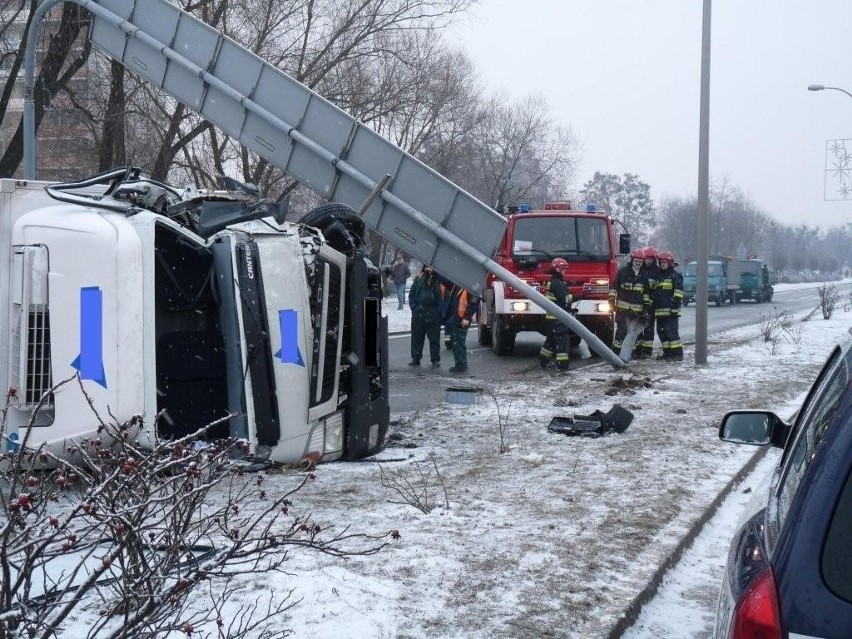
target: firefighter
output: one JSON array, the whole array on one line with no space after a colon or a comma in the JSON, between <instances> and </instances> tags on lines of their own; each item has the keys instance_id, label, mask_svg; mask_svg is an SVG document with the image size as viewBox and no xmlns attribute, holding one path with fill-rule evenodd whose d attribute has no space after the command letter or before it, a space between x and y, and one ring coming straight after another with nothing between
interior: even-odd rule
<instances>
[{"instance_id":1,"label":"firefighter","mask_svg":"<svg viewBox=\"0 0 852 639\"><path fill-rule=\"evenodd\" d=\"M569 337L568 328L552 313L548 311L546 315L547 337L539 352L539 359L542 370L547 367L554 360L559 371L568 372L570 363L569 348ZM568 269L568 262L562 258L558 257L551 261L551 280L546 284L545 291L546 298L570 313L571 310L572 297L564 280L563 272Z\"/></svg>"},{"instance_id":2,"label":"firefighter","mask_svg":"<svg viewBox=\"0 0 852 639\"><path fill-rule=\"evenodd\" d=\"M637 341L635 352L635 357L639 359L650 359L653 353L655 316L652 309L649 320L645 329ZM656 248L652 246L648 246L644 248L645 256L643 267L646 273L648 281L649 293L653 302L653 292L656 285L659 272L657 261L658 254Z\"/></svg>"},{"instance_id":3,"label":"firefighter","mask_svg":"<svg viewBox=\"0 0 852 639\"><path fill-rule=\"evenodd\" d=\"M657 332L662 344L663 352L656 359L670 361L683 361L683 346L679 334L679 320L683 296L683 276L674 268L679 265L674 261L673 255L667 251L661 251L657 258L659 273L656 286L653 292L653 307L657 325Z\"/></svg>"},{"instance_id":4,"label":"firefighter","mask_svg":"<svg viewBox=\"0 0 852 639\"><path fill-rule=\"evenodd\" d=\"M619 269L609 293L610 306L615 309L615 315L616 329L612 345L613 351L618 354L629 329L628 324L631 320L640 318L646 321L650 314L650 298L646 273L643 267L645 255L643 248L636 248L631 254L630 262Z\"/></svg>"},{"instance_id":5,"label":"firefighter","mask_svg":"<svg viewBox=\"0 0 852 639\"><path fill-rule=\"evenodd\" d=\"M447 288L445 299L447 303L447 309L444 316L445 328L451 339L451 346L455 362L454 366L449 368L449 372L455 374L462 374L467 373L468 369L466 341L469 327L479 308L479 298L457 284L451 283Z\"/></svg>"},{"instance_id":6,"label":"firefighter","mask_svg":"<svg viewBox=\"0 0 852 639\"><path fill-rule=\"evenodd\" d=\"M423 354L424 340L428 338L431 363L433 368L440 368L440 343L443 288L438 276L427 263L413 281L410 289L408 302L412 312L411 329L411 360L408 365L414 367L420 366L420 360Z\"/></svg>"}]
</instances>

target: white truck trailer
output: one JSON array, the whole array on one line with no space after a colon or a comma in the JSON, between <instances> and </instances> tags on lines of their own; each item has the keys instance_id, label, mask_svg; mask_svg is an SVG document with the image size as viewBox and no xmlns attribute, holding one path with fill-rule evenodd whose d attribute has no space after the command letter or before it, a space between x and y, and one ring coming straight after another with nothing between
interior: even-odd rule
<instances>
[{"instance_id":1,"label":"white truck trailer","mask_svg":"<svg viewBox=\"0 0 852 639\"><path fill-rule=\"evenodd\" d=\"M381 313L380 275L360 248L360 220L341 206L329 207L310 216L328 235L311 226L275 221L276 205L245 193L182 191L141 178L137 170L120 169L70 186L0 179L0 264L6 276L0 278L0 360L0 386L7 396L5 445L14 448L32 418L31 447L44 443L60 456L69 442L93 435L98 423L86 397L104 418L122 423L137 415L145 418L141 438L179 437L231 414L209 436L246 438L254 457L276 462L359 458L379 451L390 419L387 390L387 324ZM50 393L52 386L69 378L75 380Z\"/></svg>"}]
</instances>

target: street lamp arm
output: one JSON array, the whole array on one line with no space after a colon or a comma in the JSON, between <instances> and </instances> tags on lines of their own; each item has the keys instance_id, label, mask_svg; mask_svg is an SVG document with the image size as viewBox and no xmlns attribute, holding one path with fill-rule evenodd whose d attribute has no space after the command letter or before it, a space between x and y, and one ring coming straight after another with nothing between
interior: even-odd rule
<instances>
[{"instance_id":1,"label":"street lamp arm","mask_svg":"<svg viewBox=\"0 0 852 639\"><path fill-rule=\"evenodd\" d=\"M820 85L813 84L808 86L808 90L811 91L834 90L844 93L852 99L852 93L844 89L837 87L835 87Z\"/></svg>"}]
</instances>

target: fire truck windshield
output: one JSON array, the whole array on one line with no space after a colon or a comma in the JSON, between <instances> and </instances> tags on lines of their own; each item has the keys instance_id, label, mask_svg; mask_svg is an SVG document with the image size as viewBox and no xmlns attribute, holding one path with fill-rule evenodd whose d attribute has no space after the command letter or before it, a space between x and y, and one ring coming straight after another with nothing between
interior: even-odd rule
<instances>
[{"instance_id":1,"label":"fire truck windshield","mask_svg":"<svg viewBox=\"0 0 852 639\"><path fill-rule=\"evenodd\" d=\"M579 259L610 260L610 246L608 228L604 219L597 217L579 217L569 216L535 217L516 217L514 224L512 254L516 257L533 257L541 260L562 257L569 261Z\"/></svg>"}]
</instances>

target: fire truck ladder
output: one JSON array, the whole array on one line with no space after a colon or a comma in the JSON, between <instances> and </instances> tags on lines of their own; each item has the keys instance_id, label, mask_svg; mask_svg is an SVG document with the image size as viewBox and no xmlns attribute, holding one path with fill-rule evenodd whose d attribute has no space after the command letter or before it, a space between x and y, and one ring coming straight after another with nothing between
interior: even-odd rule
<instances>
[{"instance_id":1,"label":"fire truck ladder","mask_svg":"<svg viewBox=\"0 0 852 639\"><path fill-rule=\"evenodd\" d=\"M394 245L476 294L482 295L487 271L551 312L613 366L624 367L623 361L577 320L492 259L507 223L498 213L294 79L198 19L163 0L46 0L37 7L28 39L25 66L25 178L35 179L34 105L33 98L36 41L41 21L51 8L65 1L73 1L93 14L90 39L99 50L192 109L239 142L327 199L361 206L365 223Z\"/></svg>"}]
</instances>

